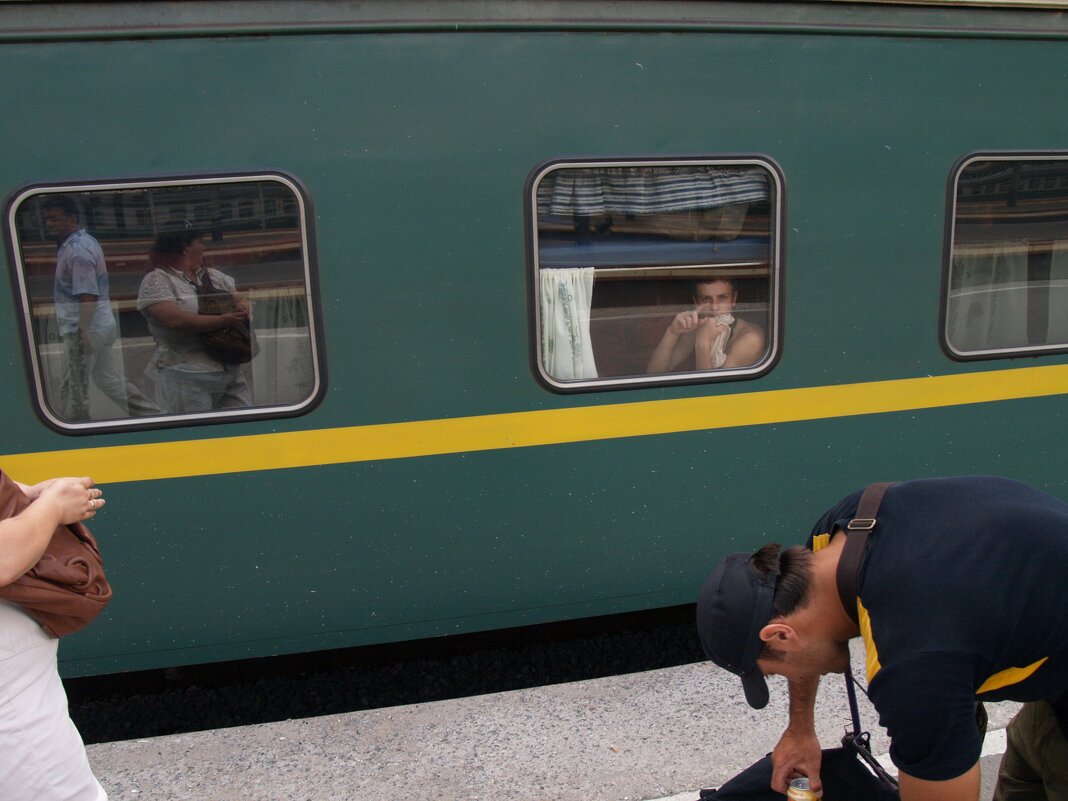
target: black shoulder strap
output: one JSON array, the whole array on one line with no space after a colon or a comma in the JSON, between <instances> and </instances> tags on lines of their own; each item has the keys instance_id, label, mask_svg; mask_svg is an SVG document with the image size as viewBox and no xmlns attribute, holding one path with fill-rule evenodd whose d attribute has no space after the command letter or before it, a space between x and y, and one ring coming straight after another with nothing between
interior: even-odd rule
<instances>
[{"instance_id":1,"label":"black shoulder strap","mask_svg":"<svg viewBox=\"0 0 1068 801\"><path fill-rule=\"evenodd\" d=\"M839 562L836 574L837 589L846 613L858 624L857 600L859 587L859 574L869 533L875 528L879 508L886 491L894 482L872 483L864 490L858 505L855 517L848 522L846 532L847 538Z\"/></svg>"},{"instance_id":2,"label":"black shoulder strap","mask_svg":"<svg viewBox=\"0 0 1068 801\"><path fill-rule=\"evenodd\" d=\"M860 570L869 534L876 526L879 507L887 490L893 482L870 484L862 494L854 517L846 526L846 540L836 573L837 588L845 611L859 626L859 616L857 608ZM857 755L875 775L880 784L894 794L898 788L897 780L887 772L872 754L869 733L862 731L851 666L847 665L845 675L852 727L842 738L843 746Z\"/></svg>"}]
</instances>

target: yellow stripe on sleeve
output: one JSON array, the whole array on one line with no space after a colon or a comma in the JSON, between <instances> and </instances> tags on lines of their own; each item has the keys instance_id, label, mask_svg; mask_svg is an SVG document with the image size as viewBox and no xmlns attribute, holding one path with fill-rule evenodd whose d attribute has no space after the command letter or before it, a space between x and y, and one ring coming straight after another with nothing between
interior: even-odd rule
<instances>
[{"instance_id":1,"label":"yellow stripe on sleeve","mask_svg":"<svg viewBox=\"0 0 1068 801\"><path fill-rule=\"evenodd\" d=\"M860 630L865 647L866 655L866 677L869 685L881 668L878 654L878 650L873 638L870 618L868 613L858 597L857 607Z\"/></svg>"},{"instance_id":2,"label":"yellow stripe on sleeve","mask_svg":"<svg viewBox=\"0 0 1068 801\"><path fill-rule=\"evenodd\" d=\"M1014 667L998 672L987 679L978 689L977 694L988 692L1022 682L1032 675L1041 665L1047 661L1048 657L1045 657L1025 667Z\"/></svg>"}]
</instances>

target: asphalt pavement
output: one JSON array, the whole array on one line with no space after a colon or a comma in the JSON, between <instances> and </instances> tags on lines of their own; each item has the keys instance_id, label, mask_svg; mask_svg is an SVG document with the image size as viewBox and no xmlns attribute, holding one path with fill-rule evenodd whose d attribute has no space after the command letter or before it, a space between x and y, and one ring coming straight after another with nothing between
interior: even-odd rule
<instances>
[{"instance_id":1,"label":"asphalt pavement","mask_svg":"<svg viewBox=\"0 0 1068 801\"><path fill-rule=\"evenodd\" d=\"M113 800L158 799L201 801L314 801L635 801L642 799L694 800L701 788L718 786L772 749L787 718L786 687L780 679L771 679L771 701L765 710L752 710L744 702L737 679L707 662L661 670L473 697L147 739L89 745L90 762ZM838 743L849 719L844 680L829 676L823 683L817 707L817 730L826 748ZM990 721L982 798L989 800L1002 730L1019 705L1009 703L988 705ZM884 755L888 745L865 698L861 697L861 720L872 729L873 752ZM853 651L854 670L863 670L860 643Z\"/></svg>"}]
</instances>

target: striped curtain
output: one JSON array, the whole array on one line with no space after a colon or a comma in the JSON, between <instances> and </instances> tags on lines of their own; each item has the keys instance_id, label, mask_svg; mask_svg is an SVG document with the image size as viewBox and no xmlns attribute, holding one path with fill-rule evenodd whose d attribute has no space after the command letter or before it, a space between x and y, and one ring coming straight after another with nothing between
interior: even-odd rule
<instances>
[{"instance_id":1,"label":"striped curtain","mask_svg":"<svg viewBox=\"0 0 1068 801\"><path fill-rule=\"evenodd\" d=\"M751 203L767 200L769 196L768 180L765 171L759 168L733 168L702 165L696 166L616 167L581 169L558 169L544 176L537 188L538 214L567 215L593 215L614 213L635 215L674 212L713 208L742 203Z\"/></svg>"}]
</instances>

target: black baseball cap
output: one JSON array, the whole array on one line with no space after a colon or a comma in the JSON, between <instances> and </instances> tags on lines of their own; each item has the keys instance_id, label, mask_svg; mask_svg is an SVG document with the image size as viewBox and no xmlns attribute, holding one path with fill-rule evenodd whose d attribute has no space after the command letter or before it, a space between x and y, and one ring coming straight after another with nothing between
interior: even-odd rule
<instances>
[{"instance_id":1,"label":"black baseball cap","mask_svg":"<svg viewBox=\"0 0 1068 801\"><path fill-rule=\"evenodd\" d=\"M754 567L751 553L735 553L728 556L715 568L702 587L697 604L697 627L702 646L707 656L719 666L741 677L746 699L752 708L761 709L768 703L769 695L765 678L756 662L763 645L758 633L773 617L773 601L778 575L770 571L762 577Z\"/></svg>"}]
</instances>

